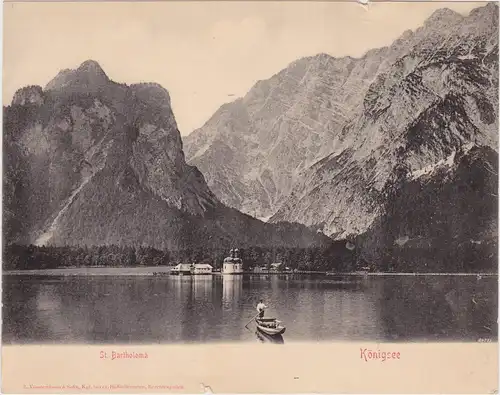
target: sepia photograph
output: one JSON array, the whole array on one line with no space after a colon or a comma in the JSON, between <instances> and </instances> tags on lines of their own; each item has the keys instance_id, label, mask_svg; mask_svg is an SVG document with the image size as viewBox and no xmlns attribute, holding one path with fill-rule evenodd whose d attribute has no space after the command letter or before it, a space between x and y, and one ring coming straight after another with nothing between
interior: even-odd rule
<instances>
[{"instance_id":1,"label":"sepia photograph","mask_svg":"<svg viewBox=\"0 0 500 395\"><path fill-rule=\"evenodd\" d=\"M281 349L302 343L321 344L365 342L354 351L359 362L400 360L399 344L451 343L498 343L498 117L499 101L498 4L494 2L412 2L408 3L304 2L171 2L5 2L4 7L3 103L2 346L117 346L96 351L96 359L151 359L151 352L129 346L226 344Z\"/></svg>"}]
</instances>

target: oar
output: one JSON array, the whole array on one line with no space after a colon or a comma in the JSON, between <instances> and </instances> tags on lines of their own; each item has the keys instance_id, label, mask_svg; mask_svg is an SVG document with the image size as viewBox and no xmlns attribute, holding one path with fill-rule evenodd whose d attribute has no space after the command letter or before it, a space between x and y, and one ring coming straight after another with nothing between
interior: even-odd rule
<instances>
[{"instance_id":1,"label":"oar","mask_svg":"<svg viewBox=\"0 0 500 395\"><path fill-rule=\"evenodd\" d=\"M254 317L253 316L249 322L248 320L248 322L245 326L245 328L249 329L247 327L249 323L255 319L260 313L261 312L257 313Z\"/></svg>"}]
</instances>

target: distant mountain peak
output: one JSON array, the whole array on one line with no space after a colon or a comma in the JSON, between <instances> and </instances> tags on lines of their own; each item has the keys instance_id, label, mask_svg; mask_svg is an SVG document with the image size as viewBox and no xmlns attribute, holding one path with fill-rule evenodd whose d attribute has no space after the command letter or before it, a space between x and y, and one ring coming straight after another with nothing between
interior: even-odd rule
<instances>
[{"instance_id":1,"label":"distant mountain peak","mask_svg":"<svg viewBox=\"0 0 500 395\"><path fill-rule=\"evenodd\" d=\"M97 61L91 60L86 60L76 69L64 69L59 72L56 77L47 84L45 88L47 90L59 90L71 85L74 86L74 85L89 88L97 88L110 81L107 75Z\"/></svg>"},{"instance_id":2,"label":"distant mountain peak","mask_svg":"<svg viewBox=\"0 0 500 395\"><path fill-rule=\"evenodd\" d=\"M314 56L313 57L313 58L321 61L326 60L334 59L334 57L329 54L325 53L319 53Z\"/></svg>"},{"instance_id":3,"label":"distant mountain peak","mask_svg":"<svg viewBox=\"0 0 500 395\"><path fill-rule=\"evenodd\" d=\"M400 176L398 166L402 163L414 170L433 165L446 158L459 146L470 141L488 146L497 144L497 114L498 92L493 88L498 82L498 36L497 5L491 4L471 12L466 16L446 8L435 11L421 27L405 31L387 47L369 49L363 56L332 57L321 53L296 60L267 79L257 82L241 101L221 106L205 125L186 137L184 146L188 162L200 169L212 191L224 203L260 218L270 217L271 224L282 220L302 223L308 226L321 226L324 233L336 238L363 233L382 212L378 212L389 180Z\"/></svg>"},{"instance_id":4,"label":"distant mountain peak","mask_svg":"<svg viewBox=\"0 0 500 395\"><path fill-rule=\"evenodd\" d=\"M498 25L499 8L497 2L491 2L484 6L476 8L471 11L468 17L473 19L471 20L480 20L487 24L492 23Z\"/></svg>"},{"instance_id":5,"label":"distant mountain peak","mask_svg":"<svg viewBox=\"0 0 500 395\"><path fill-rule=\"evenodd\" d=\"M485 6L476 8L473 9L470 14L472 15L484 12L494 12L498 13L498 11L499 7L497 2L488 2Z\"/></svg>"},{"instance_id":6,"label":"distant mountain peak","mask_svg":"<svg viewBox=\"0 0 500 395\"><path fill-rule=\"evenodd\" d=\"M186 164L180 134L171 108L168 91L156 83L119 84L109 79L96 61L86 61L76 69L61 71L48 85L49 93L38 86L29 86L18 90L11 106L4 107L5 187L5 241L43 245L97 245L110 244L151 246L179 251L194 248L211 251L222 246L236 243L241 246L271 246L280 245L304 248L311 245L329 245L331 240L300 225L266 224L222 205L208 188L204 178L197 168Z\"/></svg>"},{"instance_id":7,"label":"distant mountain peak","mask_svg":"<svg viewBox=\"0 0 500 395\"><path fill-rule=\"evenodd\" d=\"M92 73L98 75L106 76L107 78L106 74L100 65L97 61L91 60L90 59L85 61L78 67L77 71L79 72L83 72Z\"/></svg>"},{"instance_id":8,"label":"distant mountain peak","mask_svg":"<svg viewBox=\"0 0 500 395\"><path fill-rule=\"evenodd\" d=\"M465 18L461 14L448 8L442 8L435 11L425 22L425 26L432 25L442 23L455 23Z\"/></svg>"}]
</instances>

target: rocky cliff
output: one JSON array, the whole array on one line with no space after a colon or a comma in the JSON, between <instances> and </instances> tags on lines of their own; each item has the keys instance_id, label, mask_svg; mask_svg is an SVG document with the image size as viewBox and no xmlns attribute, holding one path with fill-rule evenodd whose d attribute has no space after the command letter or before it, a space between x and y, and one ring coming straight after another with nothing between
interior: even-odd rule
<instances>
[{"instance_id":1,"label":"rocky cliff","mask_svg":"<svg viewBox=\"0 0 500 395\"><path fill-rule=\"evenodd\" d=\"M386 72L380 73L370 85L362 103L362 112L346 123L339 133L339 142L334 146L331 154L321 159L303 173L289 197L271 220L296 220L302 223L320 225L325 233L341 238L362 233L368 229L376 218L383 214L388 204L386 193L387 183L397 175L397 169L405 168L411 177L421 175L443 161L453 161L455 153L469 144L491 148L497 153L498 134L498 5L492 4L472 11L467 18L448 10L438 10L408 41L408 49L404 55L398 58Z\"/></svg>"},{"instance_id":2,"label":"rocky cliff","mask_svg":"<svg viewBox=\"0 0 500 395\"><path fill-rule=\"evenodd\" d=\"M396 43L395 47L372 50L361 59L347 58L337 59L325 54L298 60L268 80L257 82L245 97L221 107L204 126L184 138L186 156L189 163L197 166L204 175L210 188L225 203L256 217L267 218L276 212L290 193L294 184L301 179L301 172L309 167L316 161L330 152L337 142L343 125L361 111L361 102L369 87L370 82L398 56L403 47Z\"/></svg>"},{"instance_id":3,"label":"rocky cliff","mask_svg":"<svg viewBox=\"0 0 500 395\"><path fill-rule=\"evenodd\" d=\"M417 31L407 31L389 47L371 50L360 58L334 58L324 54L298 60L268 80L258 82L244 98L225 105L201 128L185 138L187 160L201 169L212 191L225 203L258 217L272 217L271 221L292 220L321 228L325 233L340 238L364 232L383 211L383 190L398 164L403 161L414 172L437 163L450 155L463 145L471 142L496 149L498 121L498 6L494 3L474 10L466 17L448 9L437 10Z\"/></svg>"},{"instance_id":4,"label":"rocky cliff","mask_svg":"<svg viewBox=\"0 0 500 395\"><path fill-rule=\"evenodd\" d=\"M269 222L296 221L317 229L336 239L358 239L368 259L382 260L380 248L402 255L411 243L401 250L392 250L397 240L426 239L429 243L426 254L441 246L449 256L452 250L469 257L496 238L496 212L497 196L495 192L498 145L498 4L491 3L464 16L448 9L437 10L417 31L407 31L389 47L371 50L360 58L334 58L324 54L299 60L268 80L257 83L245 97L222 107L204 126L186 138L187 160L201 169L214 193L229 205L260 217L270 217ZM481 222L468 215L482 209ZM489 246L476 256L489 256L493 247ZM444 227L448 229L445 238L433 232ZM468 264L456 262L455 268ZM466 164L474 166L472 174Z\"/></svg>"},{"instance_id":5,"label":"rocky cliff","mask_svg":"<svg viewBox=\"0 0 500 395\"><path fill-rule=\"evenodd\" d=\"M497 271L498 238L498 153L491 148L470 144L462 147L446 160L409 177L404 176L405 170L400 168L401 176L390 182L386 189L386 198L389 203L384 207L384 215L376 219L369 230L356 238L357 250L362 261L377 262L382 270L402 272L420 271L435 272L446 272Z\"/></svg>"},{"instance_id":6,"label":"rocky cliff","mask_svg":"<svg viewBox=\"0 0 500 395\"><path fill-rule=\"evenodd\" d=\"M11 105L4 108L4 238L8 242L61 245L68 244L91 245L111 244L130 245L147 245L170 249L216 247L235 245L280 245L299 246L328 243L329 239L316 234L299 225L283 224L277 225L265 224L221 204L208 187L203 176L196 167L186 164L180 136L171 108L168 91L156 84L146 83L126 85L113 82L95 61L86 61L76 69L62 71L44 88L33 86L20 89L15 95Z\"/></svg>"}]
</instances>

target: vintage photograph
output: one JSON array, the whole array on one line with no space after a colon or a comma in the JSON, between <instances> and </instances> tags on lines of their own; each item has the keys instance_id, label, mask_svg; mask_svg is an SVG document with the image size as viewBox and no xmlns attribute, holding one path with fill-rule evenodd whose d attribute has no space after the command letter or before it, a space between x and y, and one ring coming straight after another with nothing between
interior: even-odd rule
<instances>
[{"instance_id":1,"label":"vintage photograph","mask_svg":"<svg viewBox=\"0 0 500 395\"><path fill-rule=\"evenodd\" d=\"M4 4L2 345L195 344L276 344L344 342L397 343L440 342L498 342L498 3L467 2L358 3L354 2L257 2L45 3L13 2ZM124 353L115 358L148 358L142 353ZM382 357L365 348L365 359Z\"/></svg>"}]
</instances>

